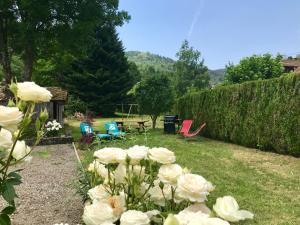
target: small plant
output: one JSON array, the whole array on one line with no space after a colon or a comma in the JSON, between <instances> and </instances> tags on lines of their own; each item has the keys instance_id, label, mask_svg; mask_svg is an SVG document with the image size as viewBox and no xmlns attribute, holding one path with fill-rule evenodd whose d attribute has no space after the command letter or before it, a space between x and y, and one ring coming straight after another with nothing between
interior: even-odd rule
<instances>
[{"instance_id":1,"label":"small plant","mask_svg":"<svg viewBox=\"0 0 300 225\"><path fill-rule=\"evenodd\" d=\"M203 177L197 174L192 174L187 168L183 168L178 164L176 164L176 157L173 152L165 148L151 148L136 145L126 150L118 148L104 148L94 152L94 161L88 166L87 170L80 180L83 195L89 199L86 203L84 209L83 220L86 225L99 225L110 224L133 225L148 225L152 224L163 225L230 225L227 221L232 222L253 218L253 214L245 210L240 210L238 204L234 198L230 196L226 196L218 199L213 207L214 212L208 208L205 204L210 193L214 190L214 186Z\"/></svg>"},{"instance_id":2,"label":"small plant","mask_svg":"<svg viewBox=\"0 0 300 225\"><path fill-rule=\"evenodd\" d=\"M11 83L10 88L14 97L9 101L7 106L0 106L0 194L7 203L4 209L0 213L0 225L11 225L10 216L16 209L15 202L16 195L15 186L21 184L20 170L13 170L11 167L26 160L30 159L29 156L34 148L40 141L44 135L44 125L48 118L48 114L46 110L43 110L37 118L33 120L34 111L36 103L49 102L52 96L48 90L37 85L33 82L26 82L22 83ZM32 147L27 146L24 139L28 130L32 129L32 124L34 124L35 132L33 132L32 137L35 141Z\"/></svg>"},{"instance_id":3,"label":"small plant","mask_svg":"<svg viewBox=\"0 0 300 225\"><path fill-rule=\"evenodd\" d=\"M54 137L54 136L58 136L59 132L62 128L61 124L59 123L55 120L47 122L47 125L46 123L45 127L47 131L47 136Z\"/></svg>"}]
</instances>

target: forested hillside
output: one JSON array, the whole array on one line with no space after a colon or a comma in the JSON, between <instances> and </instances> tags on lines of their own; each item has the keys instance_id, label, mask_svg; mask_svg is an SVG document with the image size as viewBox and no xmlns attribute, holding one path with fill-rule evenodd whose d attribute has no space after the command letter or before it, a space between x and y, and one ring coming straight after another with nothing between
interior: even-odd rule
<instances>
[{"instance_id":1,"label":"forested hillside","mask_svg":"<svg viewBox=\"0 0 300 225\"><path fill-rule=\"evenodd\" d=\"M151 67L155 68L155 70L166 72L173 72L174 70L173 66L175 62L173 59L155 54L154 54L147 52L133 51L129 51L125 53L128 59L128 60L133 62L137 65L140 70L144 71L147 67ZM210 83L213 85L217 84L223 81L225 73L225 69L219 69L217 70L209 70L210 79Z\"/></svg>"}]
</instances>

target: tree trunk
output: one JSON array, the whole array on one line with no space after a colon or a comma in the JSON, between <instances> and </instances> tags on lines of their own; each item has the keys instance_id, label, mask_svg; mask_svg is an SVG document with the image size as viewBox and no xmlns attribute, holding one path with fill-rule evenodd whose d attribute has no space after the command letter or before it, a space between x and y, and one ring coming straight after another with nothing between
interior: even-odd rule
<instances>
[{"instance_id":1,"label":"tree trunk","mask_svg":"<svg viewBox=\"0 0 300 225\"><path fill-rule=\"evenodd\" d=\"M28 44L25 50L23 61L24 61L24 80L27 81L31 81L32 77L34 61L35 60L33 47L32 47L31 43L29 44Z\"/></svg>"},{"instance_id":2,"label":"tree trunk","mask_svg":"<svg viewBox=\"0 0 300 225\"><path fill-rule=\"evenodd\" d=\"M11 61L11 57L9 53L8 42L7 24L8 22L7 20L1 12L0 13L0 62L3 67L4 77L4 81L5 85L7 85L11 82L12 78Z\"/></svg>"},{"instance_id":3,"label":"tree trunk","mask_svg":"<svg viewBox=\"0 0 300 225\"><path fill-rule=\"evenodd\" d=\"M155 129L156 128L156 124L157 116L156 115L152 115L151 117L152 123L152 128Z\"/></svg>"}]
</instances>

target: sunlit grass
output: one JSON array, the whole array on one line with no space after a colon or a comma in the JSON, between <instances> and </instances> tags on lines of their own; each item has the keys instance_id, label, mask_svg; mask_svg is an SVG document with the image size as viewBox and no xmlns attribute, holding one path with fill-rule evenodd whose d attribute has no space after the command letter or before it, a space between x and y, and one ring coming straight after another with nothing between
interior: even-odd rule
<instances>
[{"instance_id":1,"label":"sunlit grass","mask_svg":"<svg viewBox=\"0 0 300 225\"><path fill-rule=\"evenodd\" d=\"M237 223L239 225L245 224L246 225L254 224L261 225L300 225L300 159L289 156L285 156L272 153L264 152L235 145L212 140L200 137L192 141L188 141L176 135L165 135L161 129L148 132L146 136L143 134L134 134L128 135L126 141L112 141L98 147L100 148L106 146L118 146L124 148L137 144L142 145L146 144L151 147L159 146L168 148L176 153L178 163L191 169L193 173L197 173L202 175L214 184L216 188L209 198L208 205L212 207L217 197L231 195L235 197L239 203L240 207L251 211L255 214L254 220ZM81 135L79 131L79 122L69 121L73 134L77 140ZM105 121L109 121L111 119L100 119L95 122L94 126L101 129ZM82 150L81 154L84 158L92 160L92 152Z\"/></svg>"}]
</instances>

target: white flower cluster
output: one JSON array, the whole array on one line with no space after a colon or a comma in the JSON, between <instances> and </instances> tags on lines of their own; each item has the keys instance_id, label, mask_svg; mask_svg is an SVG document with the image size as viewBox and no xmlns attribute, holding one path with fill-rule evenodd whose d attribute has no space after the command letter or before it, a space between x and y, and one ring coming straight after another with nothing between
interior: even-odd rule
<instances>
[{"instance_id":1,"label":"white flower cluster","mask_svg":"<svg viewBox=\"0 0 300 225\"><path fill-rule=\"evenodd\" d=\"M62 127L60 123L59 123L55 120L47 122L47 124L45 126L47 131L59 131Z\"/></svg>"},{"instance_id":2,"label":"white flower cluster","mask_svg":"<svg viewBox=\"0 0 300 225\"><path fill-rule=\"evenodd\" d=\"M104 148L94 152L95 161L88 166L88 171L98 177L101 181L88 191L88 195L91 200L84 208L83 220L86 225L111 225L117 222L123 225L149 225L151 220L158 224L171 225L229 225L227 221L234 222L249 218L253 218L253 214L244 210L239 210L239 206L233 197L227 196L223 198L219 198L213 208L220 218L213 218L211 211L205 204L208 194L214 190L214 186L202 176L190 173L188 170L175 163L176 160L175 153L165 148L150 148L143 146L134 146L126 150L118 148ZM165 220L159 219L162 218L164 213L173 212L175 215L170 214Z\"/></svg>"}]
</instances>

